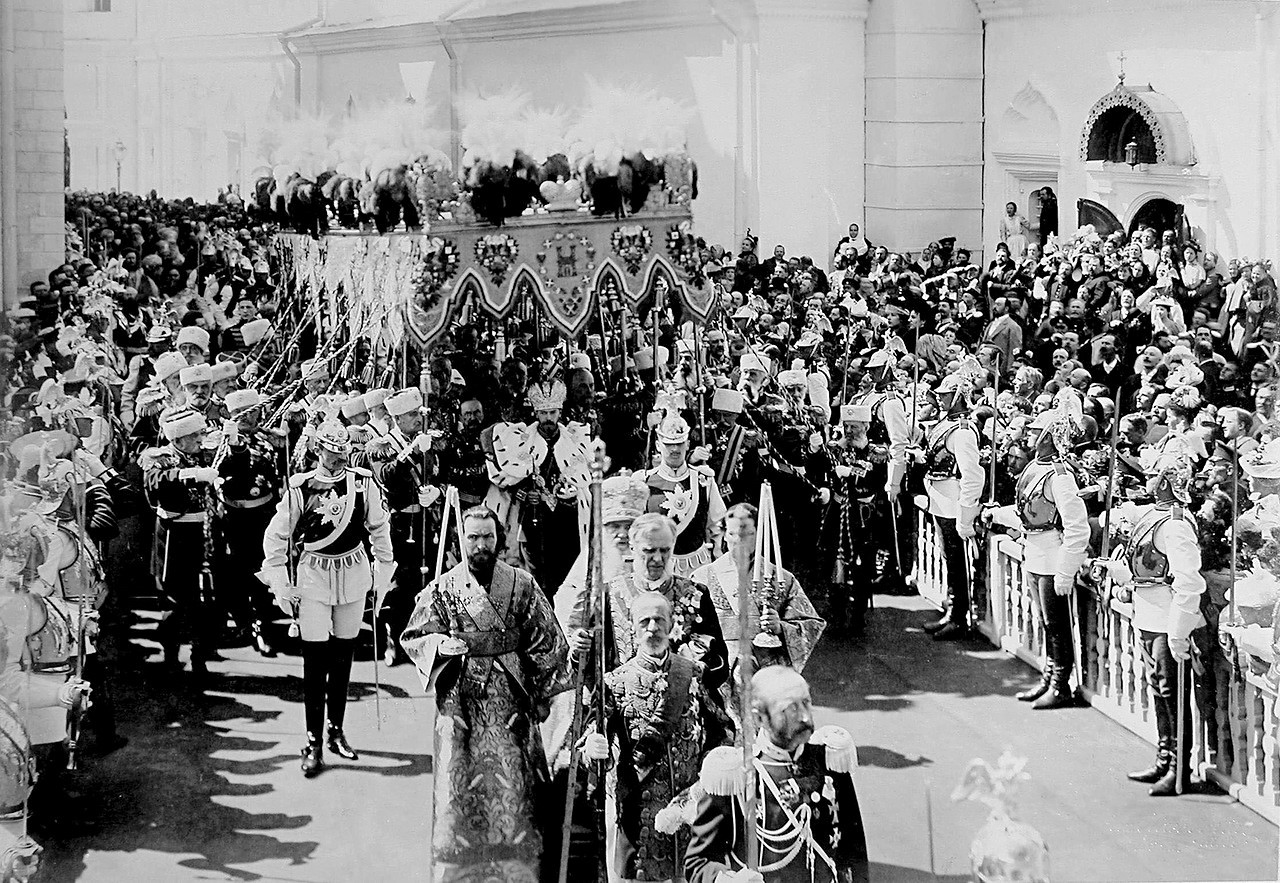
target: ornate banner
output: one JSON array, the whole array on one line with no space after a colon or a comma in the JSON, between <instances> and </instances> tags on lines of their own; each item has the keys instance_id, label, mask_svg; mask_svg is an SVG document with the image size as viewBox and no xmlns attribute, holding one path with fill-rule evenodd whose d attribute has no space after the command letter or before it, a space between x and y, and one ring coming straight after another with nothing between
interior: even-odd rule
<instances>
[{"instance_id":1,"label":"ornate banner","mask_svg":"<svg viewBox=\"0 0 1280 883\"><path fill-rule=\"evenodd\" d=\"M369 299L395 300L408 331L424 349L431 346L467 302L493 316L505 319L526 297L536 297L556 329L569 336L578 336L587 326L601 292L619 294L634 308L652 296L660 281L678 295L696 320L706 321L714 299L713 287L700 273L690 211L675 207L619 219L594 217L584 212L553 212L517 218L500 227L436 224L429 233L379 236L344 232L315 240L295 234L280 234L283 253L299 286L309 286L312 298L343 287L353 311Z\"/></svg>"}]
</instances>

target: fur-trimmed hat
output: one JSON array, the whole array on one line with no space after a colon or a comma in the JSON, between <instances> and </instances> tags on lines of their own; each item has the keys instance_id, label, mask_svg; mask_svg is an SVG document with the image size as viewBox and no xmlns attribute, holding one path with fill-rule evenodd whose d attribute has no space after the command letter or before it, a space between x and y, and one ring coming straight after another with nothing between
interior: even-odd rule
<instances>
[{"instance_id":1,"label":"fur-trimmed hat","mask_svg":"<svg viewBox=\"0 0 1280 883\"><path fill-rule=\"evenodd\" d=\"M199 383L211 383L213 380L213 370L211 366L203 364L192 365L181 369L180 374L180 380L183 386Z\"/></svg>"},{"instance_id":2,"label":"fur-trimmed hat","mask_svg":"<svg viewBox=\"0 0 1280 883\"><path fill-rule=\"evenodd\" d=\"M375 388L365 393L362 397L367 408L371 411L374 407L382 406L391 394L391 390L384 388Z\"/></svg>"},{"instance_id":3,"label":"fur-trimmed hat","mask_svg":"<svg viewBox=\"0 0 1280 883\"><path fill-rule=\"evenodd\" d=\"M840 419L842 423L857 422L870 423L872 419L872 408L868 405L842 405L840 408Z\"/></svg>"},{"instance_id":4,"label":"fur-trimmed hat","mask_svg":"<svg viewBox=\"0 0 1280 883\"><path fill-rule=\"evenodd\" d=\"M230 415L235 416L265 403L265 399L254 389L243 389L229 392L225 399L225 405Z\"/></svg>"},{"instance_id":5,"label":"fur-trimmed hat","mask_svg":"<svg viewBox=\"0 0 1280 883\"><path fill-rule=\"evenodd\" d=\"M384 404L387 411L393 417L403 415L421 409L424 403L421 391L415 387L410 387L386 398Z\"/></svg>"},{"instance_id":6,"label":"fur-trimmed hat","mask_svg":"<svg viewBox=\"0 0 1280 883\"><path fill-rule=\"evenodd\" d=\"M197 326L185 326L179 331L175 347L180 347L186 344L194 345L203 352L209 352L210 338L209 332Z\"/></svg>"},{"instance_id":7,"label":"fur-trimmed hat","mask_svg":"<svg viewBox=\"0 0 1280 883\"><path fill-rule=\"evenodd\" d=\"M349 418L362 414L368 413L368 407L364 400L364 396L358 395L347 399L340 404L340 413L345 417Z\"/></svg>"},{"instance_id":8,"label":"fur-trimmed hat","mask_svg":"<svg viewBox=\"0 0 1280 883\"><path fill-rule=\"evenodd\" d=\"M206 427L206 421L201 414L189 408L184 408L167 409L160 417L160 427L166 439L173 441L183 437L204 431Z\"/></svg>"},{"instance_id":9,"label":"fur-trimmed hat","mask_svg":"<svg viewBox=\"0 0 1280 883\"><path fill-rule=\"evenodd\" d=\"M304 381L309 380L325 380L330 378L329 368L327 362L319 359L310 359L304 361L301 366L301 376Z\"/></svg>"},{"instance_id":10,"label":"fur-trimmed hat","mask_svg":"<svg viewBox=\"0 0 1280 883\"><path fill-rule=\"evenodd\" d=\"M162 354L156 358L154 365L154 375L161 383L174 375L179 373L188 366L185 358L178 353L170 351Z\"/></svg>"},{"instance_id":11,"label":"fur-trimmed hat","mask_svg":"<svg viewBox=\"0 0 1280 883\"><path fill-rule=\"evenodd\" d=\"M243 324L241 327L241 335L246 346L252 347L261 341L271 330L271 325L270 321L264 318L259 318Z\"/></svg>"},{"instance_id":12,"label":"fur-trimmed hat","mask_svg":"<svg viewBox=\"0 0 1280 883\"><path fill-rule=\"evenodd\" d=\"M717 388L713 394L711 405L712 410L735 414L742 413L744 406L744 398L741 392L733 389L725 388Z\"/></svg>"},{"instance_id":13,"label":"fur-trimmed hat","mask_svg":"<svg viewBox=\"0 0 1280 883\"><path fill-rule=\"evenodd\" d=\"M236 378L240 372L237 362L226 360L215 362L211 369L211 380L215 383Z\"/></svg>"}]
</instances>

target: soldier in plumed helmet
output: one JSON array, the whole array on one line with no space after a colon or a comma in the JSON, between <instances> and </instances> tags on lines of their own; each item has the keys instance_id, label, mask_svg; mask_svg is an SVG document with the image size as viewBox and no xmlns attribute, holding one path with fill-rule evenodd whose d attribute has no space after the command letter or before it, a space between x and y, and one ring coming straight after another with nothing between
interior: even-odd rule
<instances>
[{"instance_id":1,"label":"soldier in plumed helmet","mask_svg":"<svg viewBox=\"0 0 1280 883\"><path fill-rule=\"evenodd\" d=\"M1030 429L1039 434L1035 442L1035 459L1025 467L1016 483L1016 504L993 510L989 518L1021 529L1023 536L1023 571L1032 582L1045 632L1047 655L1041 683L1017 695L1018 700L1033 702L1036 709L1050 709L1068 706L1075 701L1068 682L1074 665L1069 606L1077 572L1087 557L1091 531L1085 503L1079 495L1081 484L1068 457L1083 432L1084 417L1078 393L1068 388L1058 393L1054 408L1037 416Z\"/></svg>"},{"instance_id":2,"label":"soldier in plumed helmet","mask_svg":"<svg viewBox=\"0 0 1280 883\"><path fill-rule=\"evenodd\" d=\"M388 515L380 488L367 470L347 466L352 447L346 428L334 421L320 425L315 436L318 461L316 469L291 476L285 496L278 505L263 539L264 558L260 578L272 591L279 606L298 622L303 646L304 703L307 743L302 750L302 772L310 778L323 769L323 746L344 759L359 759L344 735L345 706L355 643L361 626L367 596L372 589L376 609L390 584L394 565Z\"/></svg>"},{"instance_id":3,"label":"soldier in plumed helmet","mask_svg":"<svg viewBox=\"0 0 1280 883\"><path fill-rule=\"evenodd\" d=\"M980 369L975 361L971 358L940 382L935 394L941 417L929 430L924 441L924 451L929 510L937 526L947 567L949 606L940 620L924 627L937 640L955 640L967 636L970 602L968 541L976 535L975 520L979 513L979 502L985 483L985 473L979 459L979 436L977 428L969 416L969 397L974 387L974 376Z\"/></svg>"},{"instance_id":4,"label":"soldier in plumed helmet","mask_svg":"<svg viewBox=\"0 0 1280 883\"><path fill-rule=\"evenodd\" d=\"M672 407L660 421L655 431L660 460L659 464L645 472L645 481L650 490L647 511L663 513L673 521L677 533L674 554L674 572L683 578L712 561L713 533L726 509L713 473L705 462L711 456L705 447L699 446L690 453L690 426Z\"/></svg>"},{"instance_id":5,"label":"soldier in plumed helmet","mask_svg":"<svg viewBox=\"0 0 1280 883\"><path fill-rule=\"evenodd\" d=\"M899 562L905 557L903 550L892 550L892 539L895 535L888 519L896 517L896 501L902 487L906 472L906 453L910 440L910 420L904 399L894 388L894 357L887 349L880 349L871 354L864 369L872 385L870 390L852 398L851 404L870 406L871 416L866 438L873 445L886 447L890 458L884 473L884 486L877 494L877 504L874 510L874 533L878 538L875 548L887 552L884 573L892 584L904 581Z\"/></svg>"},{"instance_id":6,"label":"soldier in plumed helmet","mask_svg":"<svg viewBox=\"0 0 1280 883\"><path fill-rule=\"evenodd\" d=\"M1197 524L1188 508L1193 465L1182 453L1171 451L1161 455L1150 468L1147 489L1156 502L1141 506L1121 506L1119 519L1129 523L1128 542L1104 562L1122 600L1133 600L1133 623L1139 630L1144 672L1151 687L1157 734L1157 754L1153 767L1128 774L1131 780L1151 784L1150 796L1169 796L1183 793L1189 788L1192 739L1190 706L1192 647L1203 647L1206 628L1199 604L1205 589Z\"/></svg>"},{"instance_id":7,"label":"soldier in plumed helmet","mask_svg":"<svg viewBox=\"0 0 1280 883\"><path fill-rule=\"evenodd\" d=\"M148 352L133 356L128 363L127 376L122 389L120 417L126 428L131 431L136 421L136 406L138 394L146 388L155 374L156 361L160 356L169 351L172 344L172 331L167 325L157 324L148 331L146 338Z\"/></svg>"}]
</instances>

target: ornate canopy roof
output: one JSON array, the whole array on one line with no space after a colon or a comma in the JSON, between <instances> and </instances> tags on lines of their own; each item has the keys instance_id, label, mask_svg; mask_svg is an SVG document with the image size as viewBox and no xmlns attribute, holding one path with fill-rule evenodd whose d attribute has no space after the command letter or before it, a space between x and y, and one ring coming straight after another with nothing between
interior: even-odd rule
<instances>
[{"instance_id":1,"label":"ornate canopy roof","mask_svg":"<svg viewBox=\"0 0 1280 883\"><path fill-rule=\"evenodd\" d=\"M1124 134L1125 139L1132 137L1154 154L1155 164L1188 166L1196 164L1195 154L1186 118L1172 100L1150 86L1131 88L1126 86L1122 78L1115 88L1096 102L1091 109L1082 131L1079 150L1081 160L1115 158L1098 154L1100 146Z\"/></svg>"}]
</instances>

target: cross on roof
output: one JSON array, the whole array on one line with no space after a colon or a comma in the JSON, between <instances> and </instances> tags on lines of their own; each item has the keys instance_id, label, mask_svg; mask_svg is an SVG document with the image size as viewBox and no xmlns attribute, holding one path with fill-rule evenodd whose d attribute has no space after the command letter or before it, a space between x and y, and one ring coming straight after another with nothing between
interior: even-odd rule
<instances>
[{"instance_id":1,"label":"cross on roof","mask_svg":"<svg viewBox=\"0 0 1280 883\"><path fill-rule=\"evenodd\" d=\"M1124 68L1124 64L1126 56L1122 49L1118 57L1120 65L1119 78L1119 83L1123 84L1126 76Z\"/></svg>"}]
</instances>

